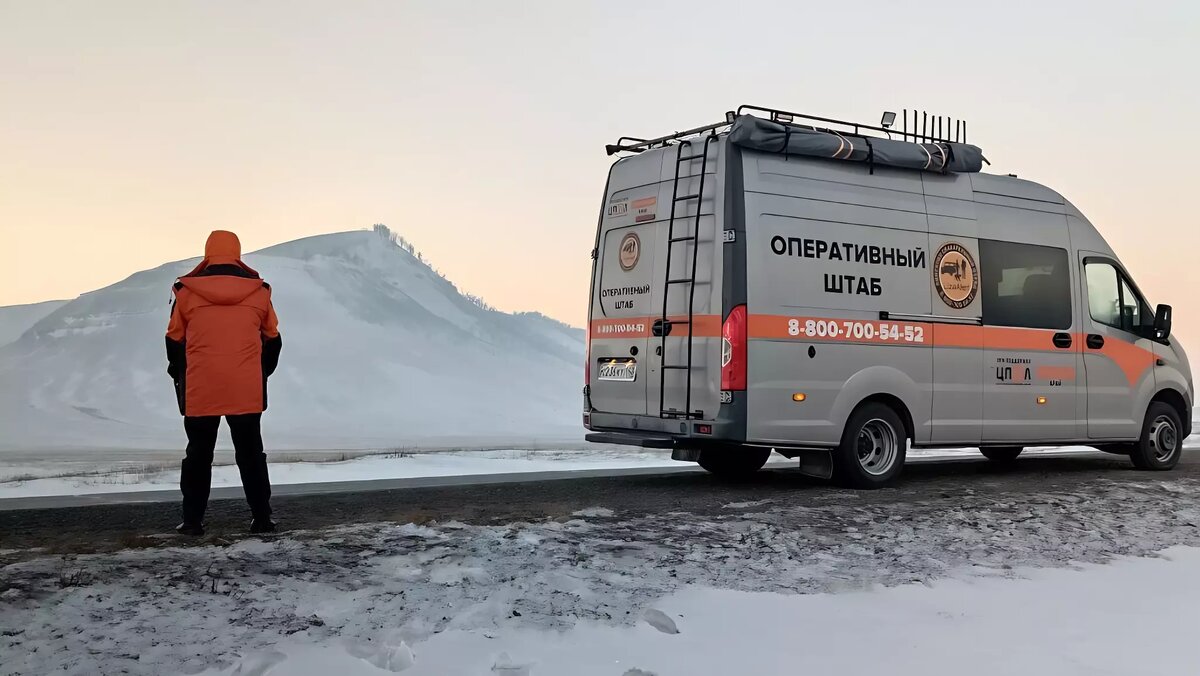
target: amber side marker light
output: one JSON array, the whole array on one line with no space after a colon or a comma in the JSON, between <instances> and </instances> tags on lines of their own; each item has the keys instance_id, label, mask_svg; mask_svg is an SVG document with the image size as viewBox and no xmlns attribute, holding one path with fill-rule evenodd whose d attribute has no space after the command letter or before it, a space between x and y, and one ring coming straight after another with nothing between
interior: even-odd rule
<instances>
[{"instance_id":1,"label":"amber side marker light","mask_svg":"<svg viewBox=\"0 0 1200 676\"><path fill-rule=\"evenodd\" d=\"M805 401L807 397L805 393L794 393L792 396L792 400L795 402L801 402Z\"/></svg>"},{"instance_id":2,"label":"amber side marker light","mask_svg":"<svg viewBox=\"0 0 1200 676\"><path fill-rule=\"evenodd\" d=\"M1039 396L1035 399L1038 405L1042 405L1047 403L1047 397L1043 396Z\"/></svg>"}]
</instances>

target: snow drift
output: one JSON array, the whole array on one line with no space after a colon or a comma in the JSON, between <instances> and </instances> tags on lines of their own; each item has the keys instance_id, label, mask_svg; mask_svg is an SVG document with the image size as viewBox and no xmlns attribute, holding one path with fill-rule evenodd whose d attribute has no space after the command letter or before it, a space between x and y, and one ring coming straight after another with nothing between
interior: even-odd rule
<instances>
[{"instance_id":1,"label":"snow drift","mask_svg":"<svg viewBox=\"0 0 1200 676\"><path fill-rule=\"evenodd\" d=\"M583 332L534 313L511 314L495 311L458 291L385 227L304 238L249 254L245 259L271 283L284 341L282 363L270 382L270 408L263 418L268 447L309 448L374 448L428 443L459 444L562 440L578 438ZM195 258L144 271L55 308L13 341L0 346L0 449L169 448L181 445L182 427L165 367L163 341L173 281L197 264Z\"/></svg>"},{"instance_id":2,"label":"snow drift","mask_svg":"<svg viewBox=\"0 0 1200 676\"><path fill-rule=\"evenodd\" d=\"M31 304L0 307L0 346L13 342L32 326L42 319L67 303L68 301L57 300Z\"/></svg>"}]
</instances>

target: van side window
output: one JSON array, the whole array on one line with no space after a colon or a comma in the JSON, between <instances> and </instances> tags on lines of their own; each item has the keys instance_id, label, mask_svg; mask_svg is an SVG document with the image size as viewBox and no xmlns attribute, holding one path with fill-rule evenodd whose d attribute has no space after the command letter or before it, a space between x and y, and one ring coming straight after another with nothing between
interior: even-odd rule
<instances>
[{"instance_id":1,"label":"van side window","mask_svg":"<svg viewBox=\"0 0 1200 676\"><path fill-rule=\"evenodd\" d=\"M1085 263L1085 274L1087 282L1090 315L1093 320L1099 323L1132 333L1139 333L1139 328L1153 324L1153 318L1145 301L1140 298L1117 268L1110 263L1099 261Z\"/></svg>"},{"instance_id":2,"label":"van side window","mask_svg":"<svg viewBox=\"0 0 1200 676\"><path fill-rule=\"evenodd\" d=\"M980 239L979 246L981 265L980 275L983 321L984 325L1053 329L1069 329L1072 323L1070 276L1067 251L1057 248Z\"/></svg>"}]
</instances>

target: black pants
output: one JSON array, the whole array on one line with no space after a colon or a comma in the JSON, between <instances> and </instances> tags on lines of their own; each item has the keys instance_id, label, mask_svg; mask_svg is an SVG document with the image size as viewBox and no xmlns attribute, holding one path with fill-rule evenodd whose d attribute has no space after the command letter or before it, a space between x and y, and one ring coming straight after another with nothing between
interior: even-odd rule
<instances>
[{"instance_id":1,"label":"black pants","mask_svg":"<svg viewBox=\"0 0 1200 676\"><path fill-rule=\"evenodd\" d=\"M220 420L219 416L206 417L185 417L184 424L188 439L185 459L183 460L180 485L183 496L183 520L188 523L202 523L210 492L213 456ZM267 518L271 515L270 502L271 490L260 427L261 413L225 416L230 429L237 463L248 504L254 518Z\"/></svg>"}]
</instances>

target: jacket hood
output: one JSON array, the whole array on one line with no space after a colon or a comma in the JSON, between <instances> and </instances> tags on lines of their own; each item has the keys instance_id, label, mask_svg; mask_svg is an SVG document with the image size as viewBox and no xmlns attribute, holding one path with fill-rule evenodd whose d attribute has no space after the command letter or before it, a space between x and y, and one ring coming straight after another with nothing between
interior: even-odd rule
<instances>
[{"instance_id":1,"label":"jacket hood","mask_svg":"<svg viewBox=\"0 0 1200 676\"><path fill-rule=\"evenodd\" d=\"M218 305L237 305L264 286L263 281L256 277L247 277L224 275L212 275L210 276L186 276L179 279L181 285L200 296L209 302Z\"/></svg>"},{"instance_id":2,"label":"jacket hood","mask_svg":"<svg viewBox=\"0 0 1200 676\"><path fill-rule=\"evenodd\" d=\"M206 242L204 259L190 272L186 276L190 277L200 273L210 266L231 264L236 265L255 276L259 274L240 259L241 251L240 240L236 234L229 231L218 230L211 232Z\"/></svg>"}]
</instances>

